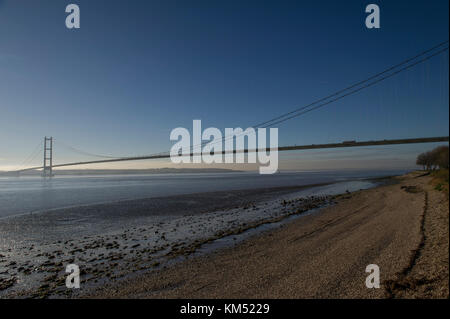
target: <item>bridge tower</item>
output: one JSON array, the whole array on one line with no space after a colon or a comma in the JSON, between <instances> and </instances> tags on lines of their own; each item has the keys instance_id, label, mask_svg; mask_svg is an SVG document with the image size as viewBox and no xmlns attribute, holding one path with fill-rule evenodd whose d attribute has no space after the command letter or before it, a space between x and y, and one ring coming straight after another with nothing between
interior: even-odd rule
<instances>
[{"instance_id":1,"label":"bridge tower","mask_svg":"<svg viewBox=\"0 0 450 319\"><path fill-rule=\"evenodd\" d=\"M42 175L44 177L51 177L53 176L52 171L52 161L53 157L52 153L53 145L53 138L51 137L45 137L44 140L44 159Z\"/></svg>"}]
</instances>

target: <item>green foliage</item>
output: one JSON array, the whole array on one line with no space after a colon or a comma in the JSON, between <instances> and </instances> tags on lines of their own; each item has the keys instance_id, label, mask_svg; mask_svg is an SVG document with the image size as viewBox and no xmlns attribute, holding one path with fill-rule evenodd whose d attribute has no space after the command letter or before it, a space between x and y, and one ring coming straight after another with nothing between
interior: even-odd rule
<instances>
[{"instance_id":1,"label":"green foliage","mask_svg":"<svg viewBox=\"0 0 450 319\"><path fill-rule=\"evenodd\" d=\"M435 185L434 189L439 191L443 191L448 192L449 186L449 169L440 169L440 170L432 172L431 176L433 177L432 184Z\"/></svg>"},{"instance_id":2,"label":"green foliage","mask_svg":"<svg viewBox=\"0 0 450 319\"><path fill-rule=\"evenodd\" d=\"M442 169L432 172L432 176L438 180L440 180L443 182L448 184L449 182L449 169Z\"/></svg>"}]
</instances>

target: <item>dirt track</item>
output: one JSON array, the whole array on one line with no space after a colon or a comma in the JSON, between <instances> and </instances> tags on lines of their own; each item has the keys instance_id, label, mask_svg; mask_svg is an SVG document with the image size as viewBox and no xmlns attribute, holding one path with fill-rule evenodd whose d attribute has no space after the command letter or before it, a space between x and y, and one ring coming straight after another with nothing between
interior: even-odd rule
<instances>
[{"instance_id":1,"label":"dirt track","mask_svg":"<svg viewBox=\"0 0 450 319\"><path fill-rule=\"evenodd\" d=\"M391 185L341 196L337 205L324 209L319 213L303 217L279 229L251 239L236 247L187 261L170 268L148 274L121 284L101 290L88 297L139 298L375 298L398 297L448 297L448 203L443 196L429 186L429 177L415 178L411 175L401 179L399 184ZM365 269L368 264L376 264L380 267L381 289L368 289L365 285L366 275ZM441 226L446 216L447 226ZM409 280L413 285L403 284ZM439 215L444 219L437 221Z\"/></svg>"}]
</instances>

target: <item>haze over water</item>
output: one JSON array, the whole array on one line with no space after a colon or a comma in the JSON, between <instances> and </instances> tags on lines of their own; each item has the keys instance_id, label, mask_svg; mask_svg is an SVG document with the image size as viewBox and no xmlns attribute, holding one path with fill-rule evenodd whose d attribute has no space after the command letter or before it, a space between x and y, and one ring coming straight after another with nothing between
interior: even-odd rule
<instances>
[{"instance_id":1,"label":"haze over water","mask_svg":"<svg viewBox=\"0 0 450 319\"><path fill-rule=\"evenodd\" d=\"M159 197L184 194L245 189L252 189L270 187L293 186L342 181L352 179L359 179L392 175L396 175L406 172L397 170L385 170L381 171L324 171L296 172L283 172L272 175L262 175L252 172L243 172L179 174L118 175L100 176L56 176L51 179L44 179L40 177L0 177L0 218L27 213L74 206L78 206L132 199Z\"/></svg>"}]
</instances>

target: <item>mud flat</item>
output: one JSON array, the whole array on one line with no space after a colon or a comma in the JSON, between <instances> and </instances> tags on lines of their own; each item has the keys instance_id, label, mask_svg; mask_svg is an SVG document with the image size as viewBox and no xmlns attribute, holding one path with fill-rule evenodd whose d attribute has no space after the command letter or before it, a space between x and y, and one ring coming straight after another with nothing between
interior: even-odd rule
<instances>
[{"instance_id":1,"label":"mud flat","mask_svg":"<svg viewBox=\"0 0 450 319\"><path fill-rule=\"evenodd\" d=\"M0 219L0 298L48 298L77 297L108 284L167 268L193 256L203 255L220 248L234 246L251 235L279 226L291 218L308 214L322 207L333 203L333 195L351 190L373 187L374 181L359 180L327 184L194 194L67 208ZM80 267L82 289L76 290L65 288L66 266L74 263Z\"/></svg>"},{"instance_id":2,"label":"mud flat","mask_svg":"<svg viewBox=\"0 0 450 319\"><path fill-rule=\"evenodd\" d=\"M421 176L418 172L395 178L397 183L333 197L337 204L285 224L281 228L250 238L238 245L179 263L165 269L161 269L103 287L84 296L92 298L449 298L448 241L448 196L430 186L430 176ZM381 287L377 289L368 289L365 284L367 274L365 270L368 264L377 264L380 268Z\"/></svg>"}]
</instances>

